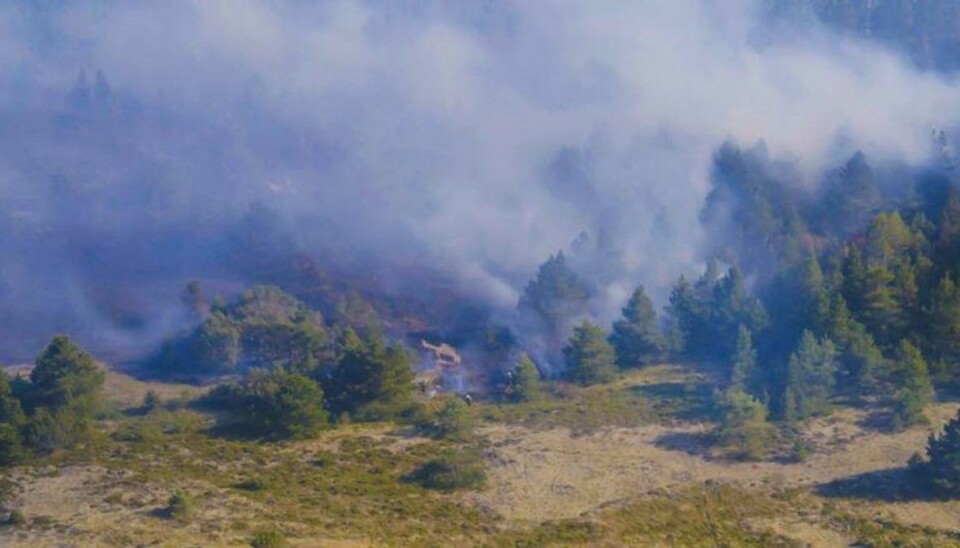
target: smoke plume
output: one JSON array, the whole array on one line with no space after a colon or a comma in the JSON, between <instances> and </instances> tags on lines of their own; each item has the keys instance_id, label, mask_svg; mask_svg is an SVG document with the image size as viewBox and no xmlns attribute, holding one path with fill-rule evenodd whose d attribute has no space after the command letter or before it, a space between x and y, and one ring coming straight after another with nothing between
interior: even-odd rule
<instances>
[{"instance_id":1,"label":"smoke plume","mask_svg":"<svg viewBox=\"0 0 960 548\"><path fill-rule=\"evenodd\" d=\"M779 157L795 158L809 180L859 148L870 156L922 164L930 151L930 128L954 127L960 114L960 88L936 73L917 71L897 53L808 24L780 33L757 2L688 0L625 2L348 1L315 3L261 1L129 2L7 3L0 10L0 357L9 361L32 355L52 332L67 330L94 344L132 350L156 342L182 322L176 291L191 277L236 284L242 255L258 237L266 250L289 246L394 291L416 291L420 269L434 270L453 281L457 292L497 311L513 310L526 279L547 256L579 239L579 267L603 289L595 314L607 321L639 281L661 302L673 278L698 266L703 235L697 217L708 189L711 155L726 140L751 145L761 139Z\"/></svg>"}]
</instances>

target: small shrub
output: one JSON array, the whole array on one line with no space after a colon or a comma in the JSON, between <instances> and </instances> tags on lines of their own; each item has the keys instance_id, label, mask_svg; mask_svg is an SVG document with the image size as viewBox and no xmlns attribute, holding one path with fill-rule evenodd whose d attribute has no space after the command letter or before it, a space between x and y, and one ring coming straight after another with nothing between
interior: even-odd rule
<instances>
[{"instance_id":1,"label":"small shrub","mask_svg":"<svg viewBox=\"0 0 960 548\"><path fill-rule=\"evenodd\" d=\"M111 437L117 441L125 442L154 443L160 440L162 436L162 432L160 427L155 421L143 420L139 420L124 425L114 432Z\"/></svg>"},{"instance_id":2,"label":"small shrub","mask_svg":"<svg viewBox=\"0 0 960 548\"><path fill-rule=\"evenodd\" d=\"M316 454L315 458L311 462L312 465L322 468L331 466L337 464L337 458L335 454L327 451L323 451Z\"/></svg>"},{"instance_id":3,"label":"small shrub","mask_svg":"<svg viewBox=\"0 0 960 548\"><path fill-rule=\"evenodd\" d=\"M798 463L802 463L809 459L812 453L812 447L806 442L798 438L791 447L789 457L791 462Z\"/></svg>"},{"instance_id":4,"label":"small shrub","mask_svg":"<svg viewBox=\"0 0 960 548\"><path fill-rule=\"evenodd\" d=\"M767 408L759 401L750 395L735 389L722 397L719 406L722 419L715 433L719 443L735 457L746 460L759 460L767 456L775 439L775 429L767 420Z\"/></svg>"},{"instance_id":5,"label":"small shrub","mask_svg":"<svg viewBox=\"0 0 960 548\"><path fill-rule=\"evenodd\" d=\"M149 390L145 395L143 400L142 409L144 413L149 413L161 407L162 401L159 395L153 390Z\"/></svg>"},{"instance_id":6,"label":"small shrub","mask_svg":"<svg viewBox=\"0 0 960 548\"><path fill-rule=\"evenodd\" d=\"M174 492L169 501L166 511L167 515L172 519L183 522L189 521L195 513L196 509L196 505L192 498L183 489L179 489Z\"/></svg>"},{"instance_id":7,"label":"small shrub","mask_svg":"<svg viewBox=\"0 0 960 548\"><path fill-rule=\"evenodd\" d=\"M284 536L280 532L273 530L259 531L254 535L250 543L252 548L275 548L284 546L286 544Z\"/></svg>"},{"instance_id":8,"label":"small shrub","mask_svg":"<svg viewBox=\"0 0 960 548\"><path fill-rule=\"evenodd\" d=\"M250 477L240 482L235 485L236 488L251 491L261 491L268 488L268 484L266 480L260 477Z\"/></svg>"},{"instance_id":9,"label":"small shrub","mask_svg":"<svg viewBox=\"0 0 960 548\"><path fill-rule=\"evenodd\" d=\"M486 473L482 457L475 451L468 451L449 452L426 462L411 474L409 480L425 488L443 491L451 491L463 489L473 489L482 487L486 480Z\"/></svg>"},{"instance_id":10,"label":"small shrub","mask_svg":"<svg viewBox=\"0 0 960 548\"><path fill-rule=\"evenodd\" d=\"M7 522L10 526L16 527L20 527L26 523L26 519L23 513L19 509L15 509L10 512L8 517Z\"/></svg>"},{"instance_id":11,"label":"small shrub","mask_svg":"<svg viewBox=\"0 0 960 548\"><path fill-rule=\"evenodd\" d=\"M473 419L469 413L468 406L460 397L449 395L440 400L439 408L432 415L428 414L421 419L421 427L429 433L432 437L454 441L468 441L474 436Z\"/></svg>"}]
</instances>

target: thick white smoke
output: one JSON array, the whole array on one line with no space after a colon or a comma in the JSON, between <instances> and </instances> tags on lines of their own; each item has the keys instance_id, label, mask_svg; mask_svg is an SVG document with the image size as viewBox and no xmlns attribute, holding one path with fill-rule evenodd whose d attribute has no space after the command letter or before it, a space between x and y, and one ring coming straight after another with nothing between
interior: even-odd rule
<instances>
[{"instance_id":1,"label":"thick white smoke","mask_svg":"<svg viewBox=\"0 0 960 548\"><path fill-rule=\"evenodd\" d=\"M462 288L509 309L537 264L584 232L602 236L620 264L604 277L611 311L642 281L660 298L674 276L696 265L700 230L697 216L706 193L711 154L726 138L749 144L763 138L774 153L796 157L811 175L858 147L873 155L919 162L928 154L930 127L952 127L960 114L960 88L936 75L914 71L898 55L813 28L781 38L766 27L755 2L690 0L441 2L345 1L325 3L209 0L190 2L96 2L7 6L0 10L0 84L10 112L52 109L83 68L103 70L113 90L142 112L133 154L116 154L108 137L99 145L77 143L76 163L98 165L82 184L118 171L111 183L150 200L129 200L106 207L163 216L164 192L177 192L169 215L179 215L187 203L191 218L236 214L253 199L284 213L307 247L334 235L359 253L444 266L461 280ZM9 161L0 166L0 196L29 196L36 177ZM17 136L21 148L48 146L47 136L41 130ZM151 116L177 118L176 131L151 133ZM69 162L73 141L59 138L58 163ZM5 299L19 298L10 275ZM154 173L163 173L148 182L129 173ZM311 229L318 218L330 232Z\"/></svg>"}]
</instances>

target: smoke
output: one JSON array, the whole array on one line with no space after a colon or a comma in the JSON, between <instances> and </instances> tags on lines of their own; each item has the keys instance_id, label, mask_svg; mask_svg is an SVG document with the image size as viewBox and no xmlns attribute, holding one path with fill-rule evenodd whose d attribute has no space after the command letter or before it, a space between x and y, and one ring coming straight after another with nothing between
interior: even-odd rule
<instances>
[{"instance_id":1,"label":"smoke","mask_svg":"<svg viewBox=\"0 0 960 548\"><path fill-rule=\"evenodd\" d=\"M414 264L449 274L461 294L483 301L494 310L512 310L525 281L545 257L587 233L580 263L604 288L595 314L608 320L636 283L643 282L660 303L674 277L697 266L702 235L697 216L707 192L711 153L726 139L749 144L762 138L776 155L794 157L810 179L857 148L872 156L916 163L926 161L932 127L953 127L960 112L960 89L936 74L916 71L897 54L811 26L789 33L777 33L756 2L669 1L413 2L364 1L319 3L262 1L104 2L8 4L0 8L0 358L30 356L54 330L78 330L89 340L154 343L177 322L176 291L189 276L224 280L237 274L227 266L242 249L235 236L253 203L278 213L287 246L328 259L343 259L389 287L416 288L402 265Z\"/></svg>"}]
</instances>

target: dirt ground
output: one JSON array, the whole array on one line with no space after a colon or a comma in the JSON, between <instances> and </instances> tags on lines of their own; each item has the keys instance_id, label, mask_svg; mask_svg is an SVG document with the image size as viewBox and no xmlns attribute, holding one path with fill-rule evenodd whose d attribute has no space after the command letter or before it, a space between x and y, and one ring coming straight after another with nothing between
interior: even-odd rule
<instances>
[{"instance_id":1,"label":"dirt ground","mask_svg":"<svg viewBox=\"0 0 960 548\"><path fill-rule=\"evenodd\" d=\"M956 413L957 404L942 404L930 410L932 424L927 428L916 428L896 434L883 434L862 426L868 417L863 411L843 409L826 419L812 421L802 435L817 448L807 461L795 464L726 462L711 460L704 456L702 437L708 430L707 425L689 424L674 426L653 425L634 428L610 428L588 436L572 436L569 431L560 429L535 432L518 427L492 426L485 431L494 445L490 452L490 481L488 489L472 496L474 501L510 519L537 522L578 516L612 502L651 492L712 480L733 482L746 486L812 486L864 473L903 467L912 454L922 449L931 430L936 429ZM960 531L960 502L869 502L863 505L880 515L892 514L898 521ZM806 525L783 523L783 527L802 528Z\"/></svg>"}]
</instances>

